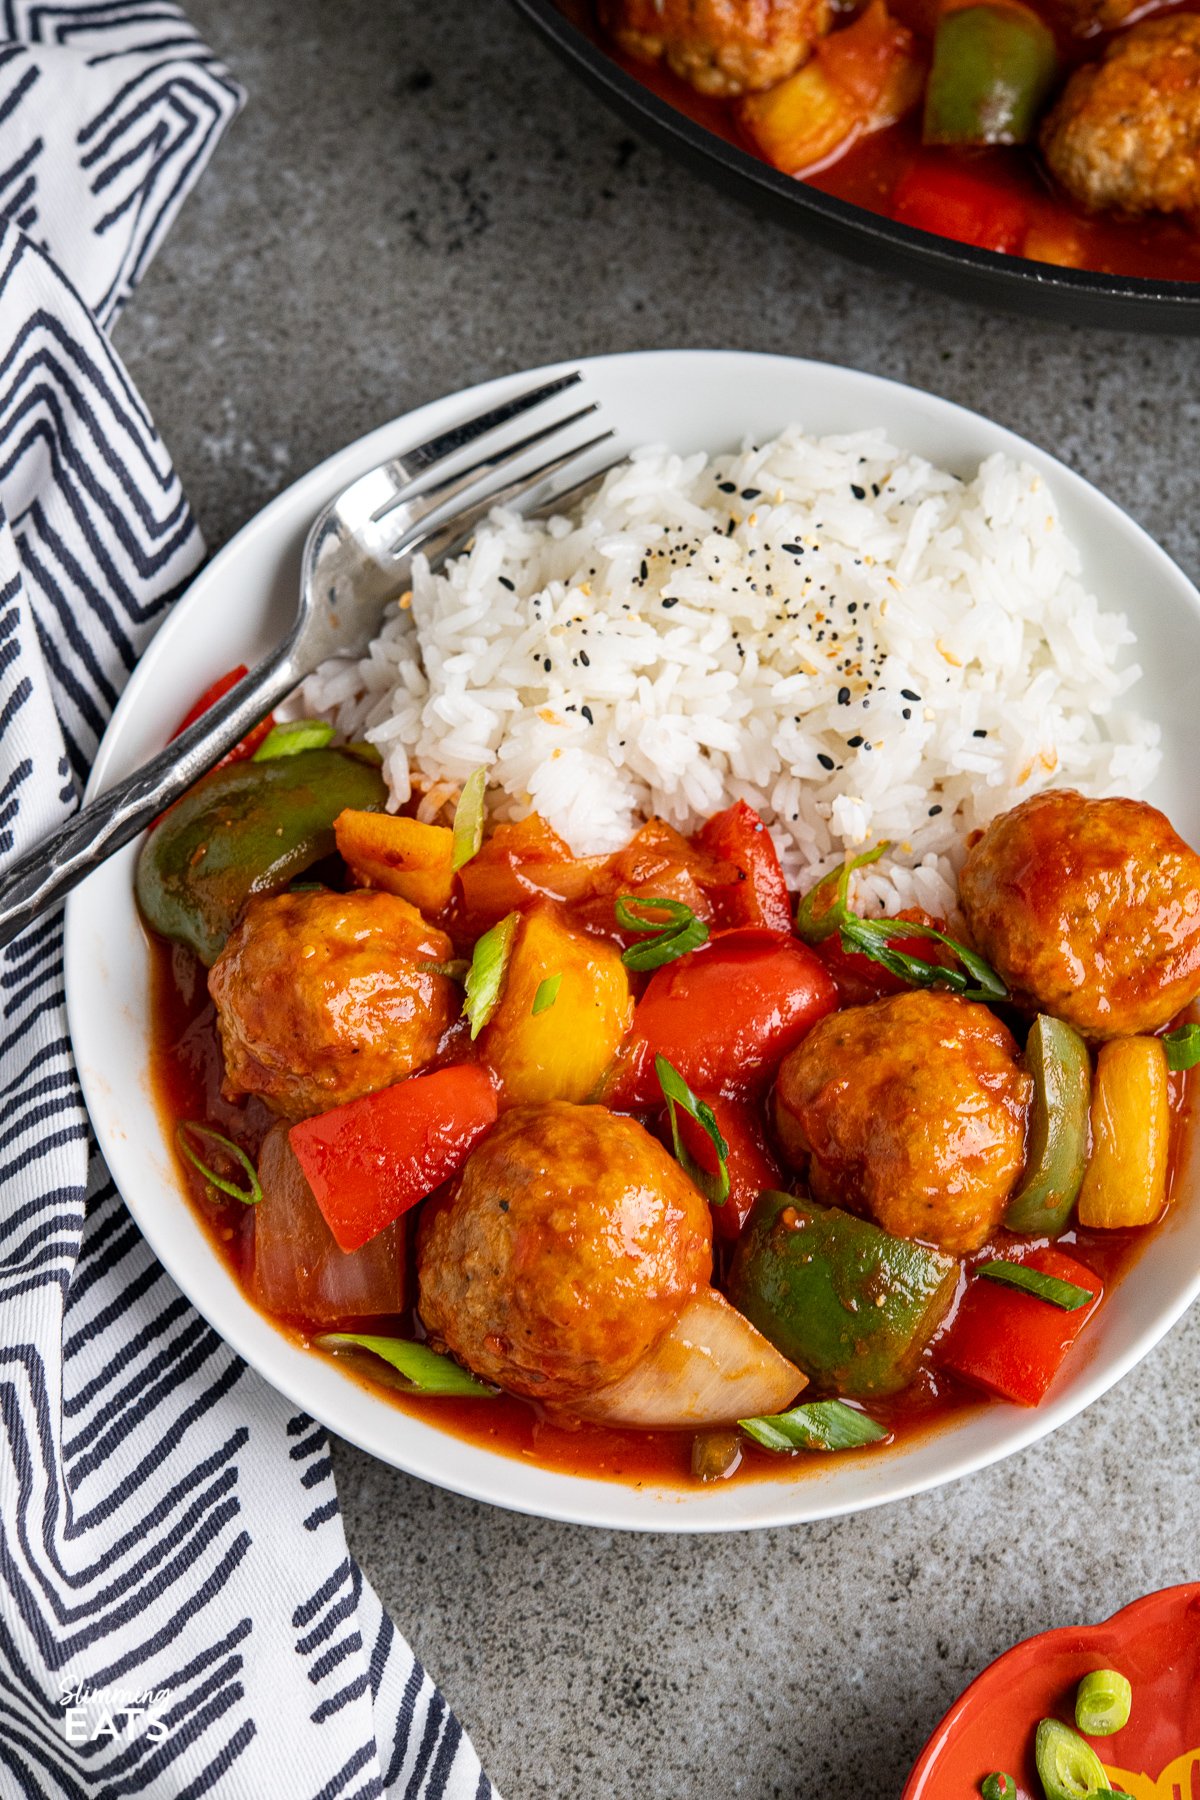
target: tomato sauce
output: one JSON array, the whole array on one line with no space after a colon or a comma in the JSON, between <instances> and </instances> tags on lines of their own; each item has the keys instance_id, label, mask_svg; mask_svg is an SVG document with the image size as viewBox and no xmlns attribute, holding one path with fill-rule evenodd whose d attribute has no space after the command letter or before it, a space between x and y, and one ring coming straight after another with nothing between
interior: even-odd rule
<instances>
[{"instance_id":1,"label":"tomato sauce","mask_svg":"<svg viewBox=\"0 0 1200 1800\"><path fill-rule=\"evenodd\" d=\"M803 179L809 186L887 218L895 218L894 195L915 164L962 168L984 177L991 190L1028 210L1030 240L1024 254L1031 257L1040 246L1051 250L1039 258L1102 273L1163 281L1200 282L1200 234L1183 218L1089 215L1055 187L1035 149L1029 146L970 150L923 149L920 140L920 108L899 123L858 139L832 163ZM761 162L767 160L740 126L734 103L699 94L664 66L643 64L624 55L598 32L589 0L556 0L560 10L629 75L673 108ZM935 0L889 0L890 12L928 44L937 12ZM1064 65L1097 58L1105 38L1070 39L1059 36L1059 48ZM1200 9L1200 0L1152 8L1140 18Z\"/></svg>"},{"instance_id":2,"label":"tomato sauce","mask_svg":"<svg viewBox=\"0 0 1200 1800\"><path fill-rule=\"evenodd\" d=\"M366 1374L366 1357L353 1371L365 1384L400 1408L477 1446L568 1474L641 1486L695 1489L690 1467L692 1435L686 1431L643 1432L583 1424L570 1427L549 1418L540 1406L505 1395L489 1400L420 1397L400 1392L386 1375ZM180 1120L207 1120L255 1158L274 1117L258 1099L231 1103L221 1098L222 1056L204 969L190 951L151 937L152 1065L156 1099L168 1136ZM936 1366L929 1350L912 1385L899 1395L870 1403L871 1414L890 1429L898 1445L949 1427L965 1414L995 1404ZM180 1157L181 1186L215 1246L253 1303L254 1208L210 1193L201 1177ZM1056 1241L1104 1280L1106 1302L1148 1237L1148 1231L1092 1231L1076 1228ZM783 1459L746 1441L737 1478L799 1478L827 1467L820 1454ZM1189 1107L1184 1076L1172 1076L1172 1153L1170 1186L1173 1190ZM343 1329L422 1336L412 1306L392 1319L344 1320ZM304 1320L271 1318L301 1345L307 1340ZM960 1293L971 1261L984 1261L1010 1240L1005 1233L964 1265ZM876 1446L842 1455L875 1456L887 1453L887 1446ZM718 1258L728 1250L717 1241Z\"/></svg>"}]
</instances>

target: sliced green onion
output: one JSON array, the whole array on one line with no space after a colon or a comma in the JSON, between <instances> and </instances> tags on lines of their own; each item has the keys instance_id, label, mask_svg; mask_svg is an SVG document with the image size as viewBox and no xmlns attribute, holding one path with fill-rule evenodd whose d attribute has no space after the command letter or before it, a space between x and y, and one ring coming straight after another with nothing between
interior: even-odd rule
<instances>
[{"instance_id":1,"label":"sliced green onion","mask_svg":"<svg viewBox=\"0 0 1200 1800\"><path fill-rule=\"evenodd\" d=\"M436 1352L426 1345L398 1338L363 1334L334 1333L317 1336L312 1342L324 1349L359 1348L373 1353L387 1362L405 1379L410 1391L433 1395L493 1397L499 1392L498 1388L485 1383L448 1357Z\"/></svg>"},{"instance_id":2,"label":"sliced green onion","mask_svg":"<svg viewBox=\"0 0 1200 1800\"><path fill-rule=\"evenodd\" d=\"M828 1400L801 1404L784 1413L739 1420L740 1426L759 1444L772 1451L815 1450L831 1452L857 1448L886 1439L891 1433L867 1414L841 1401Z\"/></svg>"},{"instance_id":3,"label":"sliced green onion","mask_svg":"<svg viewBox=\"0 0 1200 1800\"><path fill-rule=\"evenodd\" d=\"M253 756L253 761L260 762L292 755L302 751L325 748L333 738L334 730L331 724L318 720L298 720L274 725Z\"/></svg>"},{"instance_id":4,"label":"sliced green onion","mask_svg":"<svg viewBox=\"0 0 1200 1800\"><path fill-rule=\"evenodd\" d=\"M685 903L651 896L620 896L614 902L614 911L617 922L623 929L649 935L649 941L631 946L623 952L622 959L625 966L636 972L646 972L661 967L705 943L709 936L709 928ZM662 915L659 921L644 917L647 911ZM640 918L633 910L634 906L642 910Z\"/></svg>"},{"instance_id":5,"label":"sliced green onion","mask_svg":"<svg viewBox=\"0 0 1200 1800\"><path fill-rule=\"evenodd\" d=\"M1076 1310L1089 1303L1095 1298L1094 1292L1078 1285L1010 1261L994 1260L981 1266L978 1271L981 1276L1026 1292L1068 1311Z\"/></svg>"},{"instance_id":6,"label":"sliced green onion","mask_svg":"<svg viewBox=\"0 0 1200 1800\"><path fill-rule=\"evenodd\" d=\"M519 922L519 914L514 911L501 920L476 941L470 967L465 979L465 996L462 1011L471 1024L470 1040L474 1041L495 1012Z\"/></svg>"},{"instance_id":7,"label":"sliced green onion","mask_svg":"<svg viewBox=\"0 0 1200 1800\"><path fill-rule=\"evenodd\" d=\"M917 923L892 919L862 919L850 914L839 928L844 950L861 952L880 964L898 978L918 987L943 986L967 999L995 1003L1008 999L1008 989L1001 977L980 957L957 940L934 928ZM959 969L947 968L894 948L889 940L914 936L938 941L951 950L963 966Z\"/></svg>"},{"instance_id":8,"label":"sliced green onion","mask_svg":"<svg viewBox=\"0 0 1200 1800\"><path fill-rule=\"evenodd\" d=\"M1076 1732L1056 1719L1046 1718L1038 1724L1035 1741L1035 1758L1037 1769L1047 1800L1087 1800L1090 1796L1111 1793L1108 1777L1096 1753Z\"/></svg>"},{"instance_id":9,"label":"sliced green onion","mask_svg":"<svg viewBox=\"0 0 1200 1800\"><path fill-rule=\"evenodd\" d=\"M1013 1800L1017 1792L1014 1778L1004 1772L998 1771L986 1776L979 1787L983 1800Z\"/></svg>"},{"instance_id":10,"label":"sliced green onion","mask_svg":"<svg viewBox=\"0 0 1200 1800\"><path fill-rule=\"evenodd\" d=\"M850 878L855 871L875 862L890 849L890 842L884 840L878 845L823 877L801 899L798 905L795 923L797 935L811 946L825 941L851 917L848 902Z\"/></svg>"},{"instance_id":11,"label":"sliced green onion","mask_svg":"<svg viewBox=\"0 0 1200 1800\"><path fill-rule=\"evenodd\" d=\"M487 769L480 766L469 776L463 786L456 806L453 821L452 869L455 873L477 854L482 844L484 825L484 803L487 780Z\"/></svg>"},{"instance_id":12,"label":"sliced green onion","mask_svg":"<svg viewBox=\"0 0 1200 1800\"><path fill-rule=\"evenodd\" d=\"M553 1007L557 998L562 979L561 973L555 973L540 982L535 994L531 1010L531 1016L536 1017Z\"/></svg>"},{"instance_id":13,"label":"sliced green onion","mask_svg":"<svg viewBox=\"0 0 1200 1800\"><path fill-rule=\"evenodd\" d=\"M1188 1023L1165 1034L1162 1040L1169 1069L1176 1072L1188 1070L1200 1062L1200 1024Z\"/></svg>"},{"instance_id":14,"label":"sliced green onion","mask_svg":"<svg viewBox=\"0 0 1200 1800\"><path fill-rule=\"evenodd\" d=\"M253 1163L248 1155L227 1136L200 1121L182 1121L177 1124L175 1136L179 1151L197 1170L206 1181L221 1192L247 1205L257 1204L263 1197L263 1191ZM245 1173L249 1187L243 1188L223 1177L205 1163L187 1141L188 1133L219 1145L225 1153L239 1165Z\"/></svg>"},{"instance_id":15,"label":"sliced green onion","mask_svg":"<svg viewBox=\"0 0 1200 1800\"><path fill-rule=\"evenodd\" d=\"M724 1204L730 1190L727 1162L729 1147L718 1127L711 1106L697 1098L672 1064L663 1055L655 1055L655 1071L667 1105L674 1152L676 1158L699 1191L714 1205ZM676 1106L681 1107L705 1132L713 1146L718 1160L718 1172L714 1175L702 1168L683 1143L676 1115Z\"/></svg>"},{"instance_id":16,"label":"sliced green onion","mask_svg":"<svg viewBox=\"0 0 1200 1800\"><path fill-rule=\"evenodd\" d=\"M1075 1703L1075 1720L1080 1731L1091 1737L1108 1736L1123 1729L1129 1720L1132 1706L1132 1690L1129 1680L1116 1670L1104 1669L1089 1673L1079 1683Z\"/></svg>"},{"instance_id":17,"label":"sliced green onion","mask_svg":"<svg viewBox=\"0 0 1200 1800\"><path fill-rule=\"evenodd\" d=\"M417 964L418 970L443 976L459 983L464 983L471 967L470 960L459 958L444 962L422 961Z\"/></svg>"}]
</instances>

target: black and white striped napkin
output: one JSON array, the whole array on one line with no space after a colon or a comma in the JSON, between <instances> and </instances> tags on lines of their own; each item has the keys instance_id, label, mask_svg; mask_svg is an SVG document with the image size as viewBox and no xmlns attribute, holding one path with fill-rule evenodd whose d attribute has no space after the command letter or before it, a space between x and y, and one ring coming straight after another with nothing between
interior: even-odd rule
<instances>
[{"instance_id":1,"label":"black and white striped napkin","mask_svg":"<svg viewBox=\"0 0 1200 1800\"><path fill-rule=\"evenodd\" d=\"M30 928L0 960L0 1797L177 1800L203 1795L250 1800L487 1799L494 1793L467 1738L347 1552L324 1433L245 1368L187 1303L142 1242L92 1144L66 1039L60 916ZM202 555L201 540L162 444L102 331L128 296L242 98L170 0L3 0L0 28L0 861L36 842L74 808L104 724L137 657Z\"/></svg>"}]
</instances>

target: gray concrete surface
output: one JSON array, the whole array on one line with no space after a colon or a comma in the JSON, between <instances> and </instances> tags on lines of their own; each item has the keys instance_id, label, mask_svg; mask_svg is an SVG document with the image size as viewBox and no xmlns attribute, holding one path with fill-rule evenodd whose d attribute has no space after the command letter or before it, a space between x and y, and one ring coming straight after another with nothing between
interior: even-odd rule
<instances>
[{"instance_id":1,"label":"gray concrete surface","mask_svg":"<svg viewBox=\"0 0 1200 1800\"><path fill-rule=\"evenodd\" d=\"M1200 515L1193 499L1199 411L1195 344L1078 332L979 313L826 257L719 197L640 142L565 76L498 0L429 7L414 0L189 0L189 11L249 88L251 99L120 325L116 340L172 451L213 547L314 461L377 422L444 391L546 359L635 346L722 345L815 355L896 376L991 414L1062 456L1138 517L1194 575L1200 572ZM711 1800L890 1800L943 1707L987 1660L1034 1629L1103 1616L1146 1589L1200 1574L1200 1460L1195 1437L1200 1318L1193 1317L1112 1394L1046 1444L949 1490L841 1523L725 1540L627 1539L513 1517L431 1490L340 1446L337 1459L350 1542L399 1623L446 1688L508 1800Z\"/></svg>"}]
</instances>

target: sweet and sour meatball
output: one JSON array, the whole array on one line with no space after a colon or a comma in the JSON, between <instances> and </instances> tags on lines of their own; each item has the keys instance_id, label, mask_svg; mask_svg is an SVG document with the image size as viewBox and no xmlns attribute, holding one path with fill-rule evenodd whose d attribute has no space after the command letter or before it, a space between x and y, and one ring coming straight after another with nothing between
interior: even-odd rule
<instances>
[{"instance_id":1,"label":"sweet and sour meatball","mask_svg":"<svg viewBox=\"0 0 1200 1800\"><path fill-rule=\"evenodd\" d=\"M993 822L969 851L960 876L960 902L977 947L1002 975L1019 1005L1059 1016L1093 1039L1149 1032L1166 1024L1200 992L1200 860L1157 809L1132 799L1087 800L1072 790L1052 790L1027 800Z\"/></svg>"},{"instance_id":2,"label":"sweet and sour meatball","mask_svg":"<svg viewBox=\"0 0 1200 1800\"><path fill-rule=\"evenodd\" d=\"M672 1324L690 1297L710 1280L712 1220L706 1203L675 1161L637 1122L599 1107L554 1102L508 1111L469 1159L452 1193L424 1208L418 1236L419 1310L426 1328L475 1372L511 1392L549 1402L570 1402L624 1376Z\"/></svg>"},{"instance_id":3,"label":"sweet and sour meatball","mask_svg":"<svg viewBox=\"0 0 1200 1800\"><path fill-rule=\"evenodd\" d=\"M428 926L417 910L400 898L380 892L337 893L321 890L252 898L208 976L225 1058L227 1097L256 1093L283 1116L297 1120L398 1082L430 1059L462 1004L455 982L423 965L447 961L454 953L449 938Z\"/></svg>"},{"instance_id":4,"label":"sweet and sour meatball","mask_svg":"<svg viewBox=\"0 0 1200 1800\"><path fill-rule=\"evenodd\" d=\"M894 1235L924 1240L954 1253L978 1249L996 1229L1022 1167L1030 1079L1018 1066L1013 1037L986 1007L943 992L918 990L826 1016L782 1063L775 1091L777 1127L788 1156L798 1164L809 1158L809 1180L814 1199L865 1213Z\"/></svg>"},{"instance_id":5,"label":"sweet and sour meatball","mask_svg":"<svg viewBox=\"0 0 1200 1800\"><path fill-rule=\"evenodd\" d=\"M1132 26L1112 41L1099 61L1076 69L1043 125L1040 142L1049 167L1068 193L1090 210L1114 210L1130 214L1200 210L1200 15L1178 13Z\"/></svg>"},{"instance_id":6,"label":"sweet and sour meatball","mask_svg":"<svg viewBox=\"0 0 1200 1800\"><path fill-rule=\"evenodd\" d=\"M768 87L788 76L806 60L817 40L829 30L832 14L829 0L600 0L600 21L624 51L641 61L657 61L664 57L674 73L703 93L725 97Z\"/></svg>"}]
</instances>

